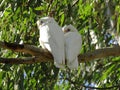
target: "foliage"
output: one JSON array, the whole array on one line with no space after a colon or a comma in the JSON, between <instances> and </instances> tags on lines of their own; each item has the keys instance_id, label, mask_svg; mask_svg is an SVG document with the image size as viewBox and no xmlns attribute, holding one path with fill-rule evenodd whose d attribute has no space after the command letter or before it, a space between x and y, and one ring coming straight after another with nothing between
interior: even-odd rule
<instances>
[{"instance_id":1,"label":"foliage","mask_svg":"<svg viewBox=\"0 0 120 90\"><path fill-rule=\"evenodd\" d=\"M81 52L83 53L94 50L100 48L113 46L113 44L117 45L119 42L116 36L119 37L120 25L120 5L119 7L120 1L118 0L62 0L64 1L58 0L5 0L1 0L0 7L0 40L5 41L20 43L25 43L32 44L38 46L39 44L38 40L39 34L36 24L37 19L45 16L52 15L61 26L72 23L79 31L82 35L83 42L83 46ZM4 90L30 90L28 89L37 90L54 90L52 89L59 90L65 90L72 89L70 90L83 89L84 85L91 86L93 83L93 87L97 87L102 88L120 85L120 68L119 70L120 64L120 57L110 57L102 59L96 61L92 61L88 63L84 63L80 64L79 69L74 71L68 69L64 70L59 70L58 68L54 67L53 63L47 62L49 63L41 63L29 65L10 65L0 64L0 88ZM25 54L12 52L13 51L5 50L1 49L1 57L17 57L15 58L29 56ZM115 90L119 87L112 87L112 90Z\"/></svg>"}]
</instances>

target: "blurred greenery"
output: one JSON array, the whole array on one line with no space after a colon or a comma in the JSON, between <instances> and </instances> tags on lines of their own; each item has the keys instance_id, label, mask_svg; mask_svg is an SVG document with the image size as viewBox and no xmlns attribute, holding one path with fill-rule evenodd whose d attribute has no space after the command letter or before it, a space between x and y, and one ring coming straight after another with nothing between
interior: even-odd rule
<instances>
[{"instance_id":1,"label":"blurred greenery","mask_svg":"<svg viewBox=\"0 0 120 90\"><path fill-rule=\"evenodd\" d=\"M111 47L119 44L120 20L120 0L61 0L5 0L0 0L0 40L5 41L19 43L25 43L32 44L38 46L39 44L38 40L39 36L39 32L37 28L36 21L40 18L45 16L52 15L59 24L60 26L64 26L66 24L73 24L79 31L82 36L83 43L81 53L86 53L86 52L105 47ZM47 63L40 63L29 65L22 65L0 64L0 89L3 90L76 90L78 89L83 90L87 89L81 85L84 85L102 88L120 85L120 57L109 57L107 58L101 59L85 63L81 63L78 70L60 70L54 66L54 64L49 62ZM9 50L5 50L1 48L0 53L1 57L7 57L5 58L13 57L15 58L29 56L21 53L16 53ZM118 87L114 87L110 90L118 90Z\"/></svg>"}]
</instances>

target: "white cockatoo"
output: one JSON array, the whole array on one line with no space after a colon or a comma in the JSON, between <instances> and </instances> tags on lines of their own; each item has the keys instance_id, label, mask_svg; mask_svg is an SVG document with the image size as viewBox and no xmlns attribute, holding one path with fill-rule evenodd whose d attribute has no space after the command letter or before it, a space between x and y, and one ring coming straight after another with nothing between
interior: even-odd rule
<instances>
[{"instance_id":1,"label":"white cockatoo","mask_svg":"<svg viewBox=\"0 0 120 90\"><path fill-rule=\"evenodd\" d=\"M45 17L41 18L41 19L37 21L37 25L40 33L39 42L41 46L43 49L47 49L48 51L52 53L54 60L54 65L59 68L64 68L65 62L65 53L64 44L65 42L64 37L64 33L62 31L62 27L60 27L54 19L55 18L49 17Z\"/></svg>"},{"instance_id":2,"label":"white cockatoo","mask_svg":"<svg viewBox=\"0 0 120 90\"><path fill-rule=\"evenodd\" d=\"M65 57L67 61L67 66L71 69L78 69L78 56L80 52L80 50L82 46L82 40L81 36L78 31L74 26L70 24L71 25L65 25L62 29L64 33L65 39Z\"/></svg>"}]
</instances>

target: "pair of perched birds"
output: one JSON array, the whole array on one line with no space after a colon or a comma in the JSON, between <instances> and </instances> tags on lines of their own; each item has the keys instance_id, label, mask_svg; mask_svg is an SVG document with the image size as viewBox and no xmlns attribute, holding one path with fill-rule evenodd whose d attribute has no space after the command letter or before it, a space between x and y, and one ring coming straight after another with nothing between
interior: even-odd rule
<instances>
[{"instance_id":1,"label":"pair of perched birds","mask_svg":"<svg viewBox=\"0 0 120 90\"><path fill-rule=\"evenodd\" d=\"M78 55L79 55L82 44L82 41L81 36L77 30L73 25L65 25L63 28L58 25L58 23L53 19L55 18L49 17L45 17L41 18L41 19L37 21L37 25L40 32L40 35L39 40L40 44L43 49L46 49L52 53L54 60L54 64L56 67L64 69L65 67L65 59L66 61L66 65L71 69L78 69Z\"/></svg>"}]
</instances>

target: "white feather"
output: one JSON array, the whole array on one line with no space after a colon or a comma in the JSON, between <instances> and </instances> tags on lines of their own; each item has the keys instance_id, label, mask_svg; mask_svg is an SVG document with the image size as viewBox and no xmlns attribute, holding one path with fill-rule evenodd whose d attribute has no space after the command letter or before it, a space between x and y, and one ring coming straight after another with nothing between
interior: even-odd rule
<instances>
[{"instance_id":1,"label":"white feather","mask_svg":"<svg viewBox=\"0 0 120 90\"><path fill-rule=\"evenodd\" d=\"M64 68L65 63L65 59L64 46L64 41L65 43L64 38L64 32L63 34L62 29L52 17L44 17L42 18L38 21L37 22L38 27L40 31L40 36L39 40L40 44L42 47L42 48L47 49L51 52L54 58L54 63L56 67L60 68ZM40 23L42 20L42 25L40 25Z\"/></svg>"},{"instance_id":2,"label":"white feather","mask_svg":"<svg viewBox=\"0 0 120 90\"><path fill-rule=\"evenodd\" d=\"M63 32L65 32L64 37L65 35L65 55L67 62L67 66L71 69L78 69L78 56L80 52L80 50L82 46L82 41L81 36L78 32L76 28L71 25L67 25L69 26L65 26L62 28ZM71 31L66 32L64 31L66 30L68 29Z\"/></svg>"}]
</instances>

